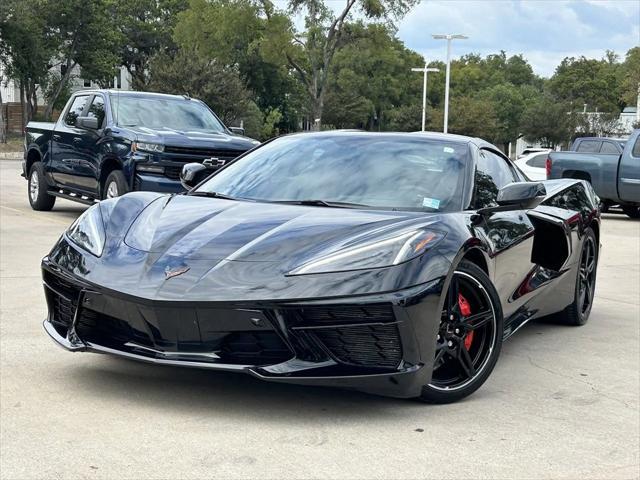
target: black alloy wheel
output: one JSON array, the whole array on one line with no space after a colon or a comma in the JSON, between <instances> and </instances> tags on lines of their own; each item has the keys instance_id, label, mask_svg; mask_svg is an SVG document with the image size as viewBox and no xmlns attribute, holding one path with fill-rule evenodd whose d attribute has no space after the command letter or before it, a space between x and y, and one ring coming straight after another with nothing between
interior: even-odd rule
<instances>
[{"instance_id":1,"label":"black alloy wheel","mask_svg":"<svg viewBox=\"0 0 640 480\"><path fill-rule=\"evenodd\" d=\"M552 320L565 325L580 326L585 324L589 317L594 301L597 271L597 266L599 254L598 242L594 232L591 228L587 228L584 233L581 253L577 270L574 299L572 303L564 310L550 317Z\"/></svg>"},{"instance_id":2,"label":"black alloy wheel","mask_svg":"<svg viewBox=\"0 0 640 480\"><path fill-rule=\"evenodd\" d=\"M503 324L499 300L494 288L486 274L474 264L463 261L454 272L447 291L436 341L436 352L431 382L423 388L421 399L431 403L447 403L455 401L470 394L482 385L493 369L498 358L502 342Z\"/></svg>"}]
</instances>

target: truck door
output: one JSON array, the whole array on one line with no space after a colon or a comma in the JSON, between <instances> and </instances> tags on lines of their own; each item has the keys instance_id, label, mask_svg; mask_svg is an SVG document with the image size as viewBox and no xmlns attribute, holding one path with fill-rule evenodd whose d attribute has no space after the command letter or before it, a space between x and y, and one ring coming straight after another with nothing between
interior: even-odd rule
<instances>
[{"instance_id":1,"label":"truck door","mask_svg":"<svg viewBox=\"0 0 640 480\"><path fill-rule=\"evenodd\" d=\"M625 202L640 202L640 133L636 133L635 139L629 139L629 142L633 142L632 146L628 144L620 160L618 183L618 190L620 199Z\"/></svg>"},{"instance_id":2,"label":"truck door","mask_svg":"<svg viewBox=\"0 0 640 480\"><path fill-rule=\"evenodd\" d=\"M52 135L51 148L51 160L48 167L49 172L59 187L74 187L74 178L82 156L80 146L83 141L83 135L87 132L77 127L76 122L77 118L81 116L86 108L91 95L76 95L68 107L56 124Z\"/></svg>"}]
</instances>

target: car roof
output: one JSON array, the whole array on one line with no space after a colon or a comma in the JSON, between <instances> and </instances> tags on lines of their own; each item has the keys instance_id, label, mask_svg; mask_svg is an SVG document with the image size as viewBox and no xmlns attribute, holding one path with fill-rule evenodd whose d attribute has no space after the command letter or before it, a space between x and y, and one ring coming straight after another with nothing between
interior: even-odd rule
<instances>
[{"instance_id":1,"label":"car roof","mask_svg":"<svg viewBox=\"0 0 640 480\"><path fill-rule=\"evenodd\" d=\"M290 135L294 136L303 135L308 135L326 137L335 137L339 136L352 137L370 137L383 136L403 138L412 138L421 137L426 139L430 139L446 141L458 143L474 144L479 148L488 148L499 151L497 147L479 138L472 137L461 135L436 132L372 132L360 130L345 129L343 130L330 130L318 132L299 132Z\"/></svg>"},{"instance_id":2,"label":"car roof","mask_svg":"<svg viewBox=\"0 0 640 480\"><path fill-rule=\"evenodd\" d=\"M122 95L122 96L151 97L156 98L179 99L183 100L191 98L186 95L177 95L153 92L146 92L127 90L105 89L84 89L74 92L74 94L94 94L98 93L107 94L115 96Z\"/></svg>"}]
</instances>

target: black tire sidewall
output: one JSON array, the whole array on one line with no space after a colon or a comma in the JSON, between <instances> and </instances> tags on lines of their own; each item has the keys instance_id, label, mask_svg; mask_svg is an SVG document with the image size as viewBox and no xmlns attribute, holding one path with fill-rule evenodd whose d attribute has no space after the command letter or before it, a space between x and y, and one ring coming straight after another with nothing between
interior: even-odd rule
<instances>
[{"instance_id":1,"label":"black tire sidewall","mask_svg":"<svg viewBox=\"0 0 640 480\"><path fill-rule=\"evenodd\" d=\"M115 182L118 189L118 196L121 196L129 192L129 188L123 173L121 170L114 170L108 175L102 188L102 198L103 200L107 198L108 187L111 183Z\"/></svg>"},{"instance_id":2,"label":"black tire sidewall","mask_svg":"<svg viewBox=\"0 0 640 480\"><path fill-rule=\"evenodd\" d=\"M41 162L35 162L31 167L29 171L27 181L28 179L27 189L28 199L32 209L38 211L48 211L52 209L55 203L56 198L47 192L47 181L44 173L44 169ZM38 177L38 195L35 201L31 198L31 185L32 177L34 172L36 172Z\"/></svg>"},{"instance_id":3,"label":"black tire sidewall","mask_svg":"<svg viewBox=\"0 0 640 480\"><path fill-rule=\"evenodd\" d=\"M584 325L588 320L593 306L597 277L597 269L599 257L599 246L594 231L589 226L584 233L584 238L580 254L579 262L577 267L573 309L575 309L576 321L576 325ZM580 284L580 265L585 246L586 246L587 238L591 238L594 244L595 266L594 279L593 294L590 307L586 314L583 314L579 296L580 296L579 288Z\"/></svg>"},{"instance_id":4,"label":"black tire sidewall","mask_svg":"<svg viewBox=\"0 0 640 480\"><path fill-rule=\"evenodd\" d=\"M491 355L485 368L473 381L463 388L449 392L433 388L428 384L423 387L420 399L428 403L450 403L461 399L470 395L483 385L491 374L496 364L500 354L504 332L504 325L503 314L498 294L490 279L485 272L473 263L463 260L458 265L454 270L469 274L482 285L487 292L492 303L496 316L496 338Z\"/></svg>"},{"instance_id":5,"label":"black tire sidewall","mask_svg":"<svg viewBox=\"0 0 640 480\"><path fill-rule=\"evenodd\" d=\"M625 214L629 217L633 219L640 219L640 207L632 206L623 206L622 209Z\"/></svg>"}]
</instances>

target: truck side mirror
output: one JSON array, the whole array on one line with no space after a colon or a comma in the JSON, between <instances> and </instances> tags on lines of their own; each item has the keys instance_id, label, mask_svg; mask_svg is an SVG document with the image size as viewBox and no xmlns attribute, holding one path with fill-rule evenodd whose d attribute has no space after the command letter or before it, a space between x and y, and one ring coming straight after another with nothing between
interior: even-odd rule
<instances>
[{"instance_id":1,"label":"truck side mirror","mask_svg":"<svg viewBox=\"0 0 640 480\"><path fill-rule=\"evenodd\" d=\"M81 116L76 119L76 127L81 128L95 130L99 129L98 119L95 117Z\"/></svg>"},{"instance_id":2,"label":"truck side mirror","mask_svg":"<svg viewBox=\"0 0 640 480\"><path fill-rule=\"evenodd\" d=\"M190 190L198 184L210 173L207 167L200 163L188 163L183 166L180 175L180 181L182 185L186 190Z\"/></svg>"}]
</instances>

